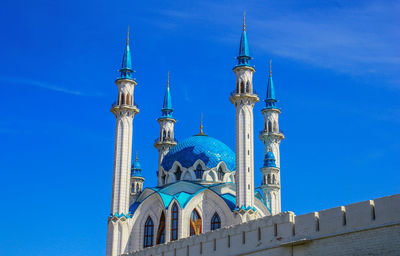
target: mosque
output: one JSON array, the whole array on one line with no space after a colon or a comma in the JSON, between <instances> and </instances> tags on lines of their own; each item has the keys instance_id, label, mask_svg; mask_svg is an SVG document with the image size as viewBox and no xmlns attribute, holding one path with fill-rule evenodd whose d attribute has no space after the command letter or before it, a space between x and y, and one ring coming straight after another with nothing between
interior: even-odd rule
<instances>
[{"instance_id":1,"label":"mosque","mask_svg":"<svg viewBox=\"0 0 400 256\"><path fill-rule=\"evenodd\" d=\"M155 139L154 147L159 151L157 178L158 182L157 187L144 188L144 179L137 157L131 165L133 132L132 123L135 115L139 113L139 109L134 100L134 90L137 83L133 77L133 73L128 36L119 77L116 81L118 89L118 100L112 105L111 112L116 116L115 146L111 212L108 223L107 246L107 255L119 255L127 251L136 250L194 235L278 213L281 211L279 145L284 136L279 129L278 117L281 112L277 105L271 71L269 75L265 107L262 111L265 120L264 129L259 134L259 138L264 144L265 151L264 164L260 171L263 178L260 191L255 192L254 175L254 140L253 107L259 100L259 96L254 92L253 83L254 66L251 65L245 23L243 21L237 64L233 69L236 79L236 84L232 89L229 99L236 109L236 145L235 152L221 141L203 133L202 126L199 133L178 143L175 138L174 127L176 120L174 116L168 79L159 121L160 129L159 138Z\"/></svg>"},{"instance_id":2,"label":"mosque","mask_svg":"<svg viewBox=\"0 0 400 256\"><path fill-rule=\"evenodd\" d=\"M254 138L253 107L260 99L253 87L253 76L255 68L251 63L245 23L243 19L237 63L233 68L236 81L228 100L235 106L235 151L219 140L205 134L201 126L199 133L180 142L175 139L174 125L177 121L174 117L169 84L168 80L161 112L158 122L160 127L159 136L153 143L159 154L156 187L144 187L145 178L142 174L137 155L132 164L132 142L133 136L132 125L134 117L140 111L134 100L134 92L137 82L133 77L133 73L128 35L119 78L115 81L118 88L118 97L111 109L116 118L111 210L108 222L106 256L114 256L163 247L152 253L146 252L139 255L188 255L191 250L197 250L193 255L233 255L244 249L254 250L255 246L259 246L264 228L273 230L268 232L273 235L267 244L276 246L270 241L275 241L285 248L284 237L277 234L288 234L288 239L295 238L295 218L298 233L304 220L296 217L291 213L281 213L280 144L285 137L279 128L279 116L281 111L277 103L270 65L266 96L263 100L266 106L261 110L264 117L263 129L259 132L258 137L264 145L263 165L260 170L254 170ZM257 235L247 243L245 231L237 230L250 222L248 230L255 228L252 223L259 223ZM314 215L305 222L319 232L324 226L324 218ZM326 223L334 223L338 218L342 220L343 207L333 214ZM262 184L254 184L254 175L262 175ZM364 211L371 215L372 203L367 203ZM273 255L293 255L293 241L291 254L281 252ZM221 246L216 242L222 239L229 239ZM343 218L346 226L346 210ZM212 234L201 238L203 233ZM372 212L375 221L375 207ZM213 234L220 234L210 240ZM217 252L222 246L224 251ZM397 195L396 204L400 202ZM187 242L191 236L194 240ZM239 242L230 241L237 238ZM258 241L254 246L250 243ZM167 247L173 243L175 247ZM300 238L304 243L306 238Z\"/></svg>"}]
</instances>

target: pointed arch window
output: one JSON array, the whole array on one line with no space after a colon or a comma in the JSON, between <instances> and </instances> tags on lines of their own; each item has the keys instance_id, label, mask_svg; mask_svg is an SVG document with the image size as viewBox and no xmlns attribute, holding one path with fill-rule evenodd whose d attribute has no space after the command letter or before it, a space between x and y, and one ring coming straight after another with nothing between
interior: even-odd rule
<instances>
[{"instance_id":1,"label":"pointed arch window","mask_svg":"<svg viewBox=\"0 0 400 256\"><path fill-rule=\"evenodd\" d=\"M174 203L172 208L171 225L171 241L179 239L178 238L178 207L176 203Z\"/></svg>"},{"instance_id":2,"label":"pointed arch window","mask_svg":"<svg viewBox=\"0 0 400 256\"><path fill-rule=\"evenodd\" d=\"M121 105L124 105L125 103L125 95L126 94L122 93L121 98Z\"/></svg>"},{"instance_id":3,"label":"pointed arch window","mask_svg":"<svg viewBox=\"0 0 400 256\"><path fill-rule=\"evenodd\" d=\"M195 173L197 179L202 179L204 171L201 165L202 164L198 164L196 168Z\"/></svg>"},{"instance_id":4,"label":"pointed arch window","mask_svg":"<svg viewBox=\"0 0 400 256\"><path fill-rule=\"evenodd\" d=\"M212 218L211 221L211 230L215 230L221 228L221 220L218 214L219 213L215 213Z\"/></svg>"},{"instance_id":5,"label":"pointed arch window","mask_svg":"<svg viewBox=\"0 0 400 256\"><path fill-rule=\"evenodd\" d=\"M190 236L195 235L202 233L202 221L200 216L196 209L195 208L192 212L190 220Z\"/></svg>"},{"instance_id":6,"label":"pointed arch window","mask_svg":"<svg viewBox=\"0 0 400 256\"><path fill-rule=\"evenodd\" d=\"M275 184L275 175L273 173L272 178L272 184Z\"/></svg>"},{"instance_id":7,"label":"pointed arch window","mask_svg":"<svg viewBox=\"0 0 400 256\"><path fill-rule=\"evenodd\" d=\"M245 90L244 85L244 84L245 83L241 82L240 87L240 93L244 93L244 88Z\"/></svg>"},{"instance_id":8,"label":"pointed arch window","mask_svg":"<svg viewBox=\"0 0 400 256\"><path fill-rule=\"evenodd\" d=\"M182 172L180 167L179 166L177 167L175 172L176 180L180 180L181 178L181 176Z\"/></svg>"},{"instance_id":9,"label":"pointed arch window","mask_svg":"<svg viewBox=\"0 0 400 256\"><path fill-rule=\"evenodd\" d=\"M267 176L267 184L270 184L271 182L271 176L269 173Z\"/></svg>"},{"instance_id":10,"label":"pointed arch window","mask_svg":"<svg viewBox=\"0 0 400 256\"><path fill-rule=\"evenodd\" d=\"M154 225L152 220L150 216L149 216L146 221L145 223L144 230L144 248L153 246L153 239Z\"/></svg>"},{"instance_id":11,"label":"pointed arch window","mask_svg":"<svg viewBox=\"0 0 400 256\"><path fill-rule=\"evenodd\" d=\"M223 181L224 173L221 166L220 168L219 166L218 173L218 179L221 181Z\"/></svg>"},{"instance_id":12,"label":"pointed arch window","mask_svg":"<svg viewBox=\"0 0 400 256\"><path fill-rule=\"evenodd\" d=\"M161 214L161 215L158 229L157 234L156 244L160 244L165 243L165 215L163 211Z\"/></svg>"}]
</instances>

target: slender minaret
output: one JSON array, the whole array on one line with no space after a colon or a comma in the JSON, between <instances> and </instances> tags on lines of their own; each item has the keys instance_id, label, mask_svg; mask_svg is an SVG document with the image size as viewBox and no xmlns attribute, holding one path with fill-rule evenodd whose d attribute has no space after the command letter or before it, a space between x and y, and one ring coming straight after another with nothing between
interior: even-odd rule
<instances>
[{"instance_id":1,"label":"slender minaret","mask_svg":"<svg viewBox=\"0 0 400 256\"><path fill-rule=\"evenodd\" d=\"M263 179L261 189L262 189L265 202L273 215L281 212L281 203L280 180L280 142L284 139L284 135L279 129L279 114L281 113L280 109L276 107L277 100L276 100L272 76L271 62L270 60L269 74L266 99L265 98L266 107L262 111L264 118L264 129L259 134L259 138L264 142L264 152L265 156L264 165L261 169Z\"/></svg>"},{"instance_id":2,"label":"slender minaret","mask_svg":"<svg viewBox=\"0 0 400 256\"><path fill-rule=\"evenodd\" d=\"M134 163L132 165L131 170L130 181L131 179L130 186L130 205L134 202L135 202L137 198L140 194L142 192L143 186L145 179L142 175L141 170L142 172L141 166L138 160L138 154L136 151L136 155Z\"/></svg>"},{"instance_id":3,"label":"slender minaret","mask_svg":"<svg viewBox=\"0 0 400 256\"><path fill-rule=\"evenodd\" d=\"M280 142L284 139L284 135L279 129L279 116L281 112L279 108L276 107L277 100L276 100L274 87L272 77L271 60L270 62L269 75L267 89L267 93L265 101L266 107L262 109L262 113L264 116L264 130L260 131L259 138L263 141L264 145L264 154L267 154L268 150L271 149L276 159L276 164L279 169L280 167Z\"/></svg>"},{"instance_id":4,"label":"slender minaret","mask_svg":"<svg viewBox=\"0 0 400 256\"><path fill-rule=\"evenodd\" d=\"M236 110L236 204L237 210L241 213L249 212L252 213L254 206L254 138L253 115L253 108L255 103L259 101L258 95L254 93L252 78L255 71L254 67L249 64L251 58L249 55L249 50L247 40L245 22L245 15L243 21L243 30L241 36L238 60L238 64L232 69L236 76L236 89L231 93L230 100L235 106Z\"/></svg>"},{"instance_id":5,"label":"slender minaret","mask_svg":"<svg viewBox=\"0 0 400 256\"><path fill-rule=\"evenodd\" d=\"M113 179L112 190L111 215L108 219L107 246L107 255L119 255L125 252L128 239L128 226L127 222L130 217L129 212L130 188L130 179L132 148L132 122L135 115L140 111L134 102L134 88L137 84L133 77L133 73L131 61L131 56L129 46L129 29L122 63L122 67L119 71L121 76L115 82L118 88L118 97L117 102L112 105L111 112L115 115L116 119L114 154Z\"/></svg>"},{"instance_id":6,"label":"slender minaret","mask_svg":"<svg viewBox=\"0 0 400 256\"><path fill-rule=\"evenodd\" d=\"M157 174L158 178L158 186L162 186L165 182L165 175L162 170L161 163L164 157L172 147L173 147L177 144L177 140L174 137L174 124L176 123L176 119L172 115L173 112L170 92L169 83L169 73L168 71L167 82L167 86L164 98L163 106L161 110L162 113L161 117L157 119L160 125L160 131L159 138L157 138L154 144L158 151L159 151L158 168Z\"/></svg>"},{"instance_id":7,"label":"slender minaret","mask_svg":"<svg viewBox=\"0 0 400 256\"><path fill-rule=\"evenodd\" d=\"M261 169L262 176L261 189L263 193L263 198L264 202L267 206L271 213L273 215L277 214L281 212L281 204L280 181L280 169L276 165L276 160L273 153L270 148L269 150L265 155L264 163Z\"/></svg>"}]
</instances>

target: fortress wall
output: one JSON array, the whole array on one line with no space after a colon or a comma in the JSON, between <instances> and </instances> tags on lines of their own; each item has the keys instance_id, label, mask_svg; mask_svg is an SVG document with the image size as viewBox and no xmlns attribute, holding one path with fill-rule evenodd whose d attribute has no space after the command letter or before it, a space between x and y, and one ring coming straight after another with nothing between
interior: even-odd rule
<instances>
[{"instance_id":1,"label":"fortress wall","mask_svg":"<svg viewBox=\"0 0 400 256\"><path fill-rule=\"evenodd\" d=\"M233 226L222 228L218 230L190 237L131 253L126 255L178 256L203 255L322 255L400 255L400 194L391 196L370 200L297 216L290 212L286 212Z\"/></svg>"}]
</instances>

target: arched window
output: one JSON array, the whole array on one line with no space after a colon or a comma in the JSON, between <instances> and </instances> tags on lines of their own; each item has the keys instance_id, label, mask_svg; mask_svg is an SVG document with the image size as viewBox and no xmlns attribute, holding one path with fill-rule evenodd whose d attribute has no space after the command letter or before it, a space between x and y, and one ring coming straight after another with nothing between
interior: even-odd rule
<instances>
[{"instance_id":1,"label":"arched window","mask_svg":"<svg viewBox=\"0 0 400 256\"><path fill-rule=\"evenodd\" d=\"M148 247L153 246L153 231L154 225L152 220L150 216L149 216L146 221L145 223L144 230L144 248Z\"/></svg>"},{"instance_id":2,"label":"arched window","mask_svg":"<svg viewBox=\"0 0 400 256\"><path fill-rule=\"evenodd\" d=\"M161 215L158 229L157 234L156 244L160 244L165 243L165 216L163 211L161 214Z\"/></svg>"},{"instance_id":3,"label":"arched window","mask_svg":"<svg viewBox=\"0 0 400 256\"><path fill-rule=\"evenodd\" d=\"M245 83L241 82L241 86L240 87L241 91L239 92L244 93L244 88L245 90L244 85L244 84Z\"/></svg>"},{"instance_id":4,"label":"arched window","mask_svg":"<svg viewBox=\"0 0 400 256\"><path fill-rule=\"evenodd\" d=\"M203 169L201 165L199 163L196 168L195 173L197 179L202 179L204 170Z\"/></svg>"},{"instance_id":5,"label":"arched window","mask_svg":"<svg viewBox=\"0 0 400 256\"><path fill-rule=\"evenodd\" d=\"M167 137L170 138L170 131L168 131L168 133Z\"/></svg>"},{"instance_id":6,"label":"arched window","mask_svg":"<svg viewBox=\"0 0 400 256\"><path fill-rule=\"evenodd\" d=\"M139 193L140 189L139 188L139 184L137 182L136 187L136 192Z\"/></svg>"},{"instance_id":7,"label":"arched window","mask_svg":"<svg viewBox=\"0 0 400 256\"><path fill-rule=\"evenodd\" d=\"M270 184L271 182L271 177L269 173L267 176L267 184Z\"/></svg>"},{"instance_id":8,"label":"arched window","mask_svg":"<svg viewBox=\"0 0 400 256\"><path fill-rule=\"evenodd\" d=\"M272 132L272 125L271 121L268 121L268 132Z\"/></svg>"},{"instance_id":9,"label":"arched window","mask_svg":"<svg viewBox=\"0 0 400 256\"><path fill-rule=\"evenodd\" d=\"M272 178L272 184L275 184L275 175L273 173Z\"/></svg>"},{"instance_id":10,"label":"arched window","mask_svg":"<svg viewBox=\"0 0 400 256\"><path fill-rule=\"evenodd\" d=\"M130 97L129 92L126 96L126 99L127 105L130 105Z\"/></svg>"},{"instance_id":11,"label":"arched window","mask_svg":"<svg viewBox=\"0 0 400 256\"><path fill-rule=\"evenodd\" d=\"M215 230L221 228L221 220L218 214L216 213L215 213L212 218L211 221L211 230Z\"/></svg>"},{"instance_id":12,"label":"arched window","mask_svg":"<svg viewBox=\"0 0 400 256\"><path fill-rule=\"evenodd\" d=\"M192 212L190 220L190 236L195 235L202 233L202 221L200 216L198 212L194 209Z\"/></svg>"},{"instance_id":13,"label":"arched window","mask_svg":"<svg viewBox=\"0 0 400 256\"><path fill-rule=\"evenodd\" d=\"M126 94L122 93L121 98L121 105L124 105L125 103L125 95Z\"/></svg>"},{"instance_id":14,"label":"arched window","mask_svg":"<svg viewBox=\"0 0 400 256\"><path fill-rule=\"evenodd\" d=\"M181 170L179 166L176 168L175 174L176 178L176 180L180 180L181 178L182 171Z\"/></svg>"},{"instance_id":15,"label":"arched window","mask_svg":"<svg viewBox=\"0 0 400 256\"><path fill-rule=\"evenodd\" d=\"M249 93L249 82L247 82L246 85L246 93Z\"/></svg>"},{"instance_id":16,"label":"arched window","mask_svg":"<svg viewBox=\"0 0 400 256\"><path fill-rule=\"evenodd\" d=\"M131 185L131 193L134 193L135 191L135 185L133 182Z\"/></svg>"},{"instance_id":17,"label":"arched window","mask_svg":"<svg viewBox=\"0 0 400 256\"><path fill-rule=\"evenodd\" d=\"M218 173L218 179L221 181L223 181L224 173L221 166L220 168L219 166Z\"/></svg>"},{"instance_id":18,"label":"arched window","mask_svg":"<svg viewBox=\"0 0 400 256\"><path fill-rule=\"evenodd\" d=\"M178 238L178 207L176 203L174 203L172 208L171 225L171 241L179 239Z\"/></svg>"},{"instance_id":19,"label":"arched window","mask_svg":"<svg viewBox=\"0 0 400 256\"><path fill-rule=\"evenodd\" d=\"M163 131L163 139L165 139L166 135L166 131L164 129Z\"/></svg>"}]
</instances>

